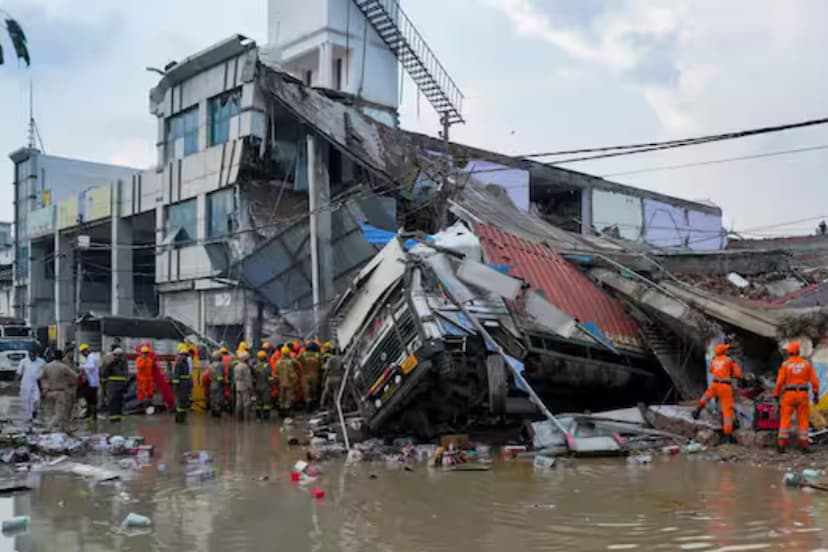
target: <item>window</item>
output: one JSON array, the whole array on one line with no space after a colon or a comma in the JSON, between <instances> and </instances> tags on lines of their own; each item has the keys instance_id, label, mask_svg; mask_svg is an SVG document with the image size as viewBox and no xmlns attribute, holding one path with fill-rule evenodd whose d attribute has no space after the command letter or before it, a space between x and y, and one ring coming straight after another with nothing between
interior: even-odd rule
<instances>
[{"instance_id":1,"label":"window","mask_svg":"<svg viewBox=\"0 0 828 552\"><path fill-rule=\"evenodd\" d=\"M236 201L235 188L231 187L211 193L207 197L207 237L210 239L218 239L233 234L237 228Z\"/></svg>"},{"instance_id":2,"label":"window","mask_svg":"<svg viewBox=\"0 0 828 552\"><path fill-rule=\"evenodd\" d=\"M336 65L335 78L336 89L341 91L343 88L343 59L339 57L336 61Z\"/></svg>"},{"instance_id":3,"label":"window","mask_svg":"<svg viewBox=\"0 0 828 552\"><path fill-rule=\"evenodd\" d=\"M165 150L166 160L169 161L189 155L198 151L198 129L199 125L198 118L198 105L167 118L166 129Z\"/></svg>"},{"instance_id":4,"label":"window","mask_svg":"<svg viewBox=\"0 0 828 552\"><path fill-rule=\"evenodd\" d=\"M231 119L240 113L241 95L241 89L235 90L222 94L209 100L209 144L212 146L221 144L227 142L230 136L230 127Z\"/></svg>"},{"instance_id":5,"label":"window","mask_svg":"<svg viewBox=\"0 0 828 552\"><path fill-rule=\"evenodd\" d=\"M196 200L193 199L167 206L167 208L164 244L179 247L185 246L195 242L197 235L197 217Z\"/></svg>"}]
</instances>

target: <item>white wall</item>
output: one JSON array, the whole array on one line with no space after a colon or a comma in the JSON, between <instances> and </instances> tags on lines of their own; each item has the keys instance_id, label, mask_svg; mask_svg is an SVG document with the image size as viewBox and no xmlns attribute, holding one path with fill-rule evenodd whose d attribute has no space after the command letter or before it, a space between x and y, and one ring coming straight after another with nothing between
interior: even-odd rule
<instances>
[{"instance_id":1,"label":"white wall","mask_svg":"<svg viewBox=\"0 0 828 552\"><path fill-rule=\"evenodd\" d=\"M292 0L269 0L269 49L271 56L297 77L304 79L304 71L310 67L309 61L315 61L313 85L334 88L336 59L343 58L343 91L353 94L361 93L366 100L397 109L399 102L399 65L396 57L370 25L362 13L351 0L310 0L299 2ZM363 37L366 24L369 26L364 50L363 54ZM362 69L363 55L365 55L365 72L363 80ZM324 52L323 47L329 48L329 54L315 54ZM319 75L324 70L328 75Z\"/></svg>"},{"instance_id":2,"label":"white wall","mask_svg":"<svg viewBox=\"0 0 828 552\"><path fill-rule=\"evenodd\" d=\"M592 224L598 231L602 231L606 228L614 225L618 227L621 237L630 240L641 240L643 218L641 198L619 193L600 190L592 190Z\"/></svg>"}]
</instances>

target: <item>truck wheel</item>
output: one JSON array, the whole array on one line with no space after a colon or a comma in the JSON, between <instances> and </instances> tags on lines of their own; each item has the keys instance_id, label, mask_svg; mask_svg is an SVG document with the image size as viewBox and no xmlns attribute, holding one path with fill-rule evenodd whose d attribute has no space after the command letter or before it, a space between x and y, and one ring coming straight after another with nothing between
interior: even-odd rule
<instances>
[{"instance_id":1,"label":"truck wheel","mask_svg":"<svg viewBox=\"0 0 828 552\"><path fill-rule=\"evenodd\" d=\"M489 403L489 409L491 414L497 416L501 416L505 414L508 389L508 382L503 358L498 355L489 355L486 360L487 370L487 379Z\"/></svg>"}]
</instances>

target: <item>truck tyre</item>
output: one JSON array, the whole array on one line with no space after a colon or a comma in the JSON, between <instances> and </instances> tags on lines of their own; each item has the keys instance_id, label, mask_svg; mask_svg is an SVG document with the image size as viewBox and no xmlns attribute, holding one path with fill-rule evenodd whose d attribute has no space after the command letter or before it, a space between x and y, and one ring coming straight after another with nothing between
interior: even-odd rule
<instances>
[{"instance_id":1,"label":"truck tyre","mask_svg":"<svg viewBox=\"0 0 828 552\"><path fill-rule=\"evenodd\" d=\"M489 355L486 360L487 370L487 379L489 403L489 410L492 415L501 416L505 414L506 408L506 400L508 392L508 382L503 358L498 355Z\"/></svg>"}]
</instances>

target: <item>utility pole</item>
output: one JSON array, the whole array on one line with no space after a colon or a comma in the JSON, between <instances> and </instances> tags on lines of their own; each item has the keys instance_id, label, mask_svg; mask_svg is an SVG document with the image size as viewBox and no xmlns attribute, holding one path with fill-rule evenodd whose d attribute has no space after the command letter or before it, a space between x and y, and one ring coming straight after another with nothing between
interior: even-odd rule
<instances>
[{"instance_id":1,"label":"utility pole","mask_svg":"<svg viewBox=\"0 0 828 552\"><path fill-rule=\"evenodd\" d=\"M331 227L330 188L330 177L325 160L324 151L319 148L319 142L315 136L309 133L307 137L309 217L313 313L314 327L318 336L326 337L330 335L329 329L324 322L326 302L333 298L334 291L333 282L334 275Z\"/></svg>"}]
</instances>

